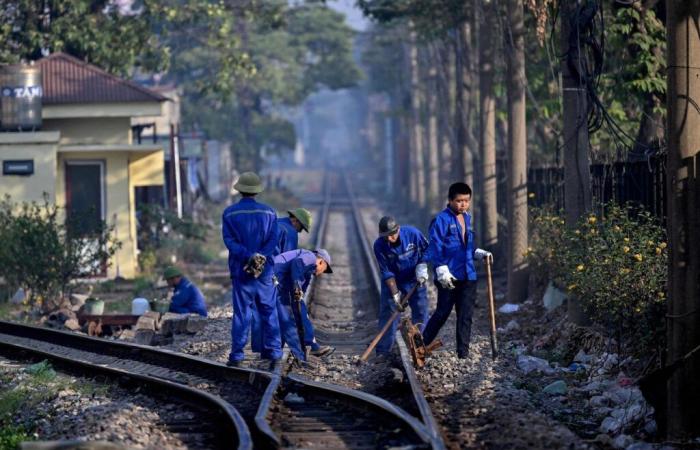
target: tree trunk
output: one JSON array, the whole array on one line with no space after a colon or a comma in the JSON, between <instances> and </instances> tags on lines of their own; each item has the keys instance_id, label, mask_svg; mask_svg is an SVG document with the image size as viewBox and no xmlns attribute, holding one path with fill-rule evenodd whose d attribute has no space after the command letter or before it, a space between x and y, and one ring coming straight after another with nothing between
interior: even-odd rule
<instances>
[{"instance_id":1,"label":"tree trunk","mask_svg":"<svg viewBox=\"0 0 700 450\"><path fill-rule=\"evenodd\" d=\"M700 109L697 103L700 96L700 0L667 0L668 70L667 88L668 124L668 160L667 173L668 217L667 221L669 242L670 260L668 279L669 298L668 307L668 350L665 363L669 365L681 359L700 344L700 324L698 313L700 309L700 246L694 240L700 233L700 157L697 152L700 145ZM700 435L700 415L697 410L700 403L700 357L696 351L694 357L688 358L669 380L667 404L667 436L674 439Z\"/></svg>"},{"instance_id":2,"label":"tree trunk","mask_svg":"<svg viewBox=\"0 0 700 450\"><path fill-rule=\"evenodd\" d=\"M570 40L572 31L570 24L570 20L579 2L561 2L561 52L563 56L561 66L562 71L563 135L564 173L564 184L565 196L564 201L566 225L571 228L575 226L579 219L591 211L592 207L592 193L590 175L588 121L588 115L589 111L587 93L583 81L572 73L569 66L569 61L577 67L581 68L583 57L577 57L577 39L575 34ZM573 322L580 325L587 323L586 316L582 309L579 301L572 296L567 303L568 317Z\"/></svg>"},{"instance_id":3,"label":"tree trunk","mask_svg":"<svg viewBox=\"0 0 700 450\"><path fill-rule=\"evenodd\" d=\"M487 248L493 248L498 242L496 161L495 99L493 87L495 51L494 38L496 23L496 10L494 2L489 0L482 0L483 15L482 20L483 25L481 34L480 49L480 119L481 189L481 193L475 193L476 198L480 198L481 228L481 244Z\"/></svg>"},{"instance_id":4,"label":"tree trunk","mask_svg":"<svg viewBox=\"0 0 700 450\"><path fill-rule=\"evenodd\" d=\"M411 159L412 187L413 199L420 208L424 208L426 204L425 188L426 188L424 167L423 146L424 132L421 120L421 94L422 88L420 84L418 54L418 50L416 44L416 32L411 30L410 37L409 59L411 79L412 138Z\"/></svg>"},{"instance_id":5,"label":"tree trunk","mask_svg":"<svg viewBox=\"0 0 700 450\"><path fill-rule=\"evenodd\" d=\"M454 63L454 53L450 51L449 43L441 41L437 53L439 55L438 68L439 66L437 84L438 102L437 109L439 124L439 134L438 145L440 153L439 156L439 173L438 206L442 206L443 200L446 195L449 184L453 182L455 171L453 157L453 148L455 139L450 121L454 114L454 97L451 92L452 81L451 77Z\"/></svg>"},{"instance_id":6,"label":"tree trunk","mask_svg":"<svg viewBox=\"0 0 700 450\"><path fill-rule=\"evenodd\" d=\"M454 157L455 167L454 176L456 180L462 180L474 188L474 172L473 149L470 145L469 136L470 125L469 121L472 103L473 78L469 61L472 52L471 35L471 24L466 21L458 27L455 49L455 111L456 137L456 149Z\"/></svg>"},{"instance_id":7,"label":"tree trunk","mask_svg":"<svg viewBox=\"0 0 700 450\"><path fill-rule=\"evenodd\" d=\"M435 213L438 211L439 185L439 150L438 127L438 102L436 56L434 50L429 46L425 52L427 58L422 59L426 62L426 73L427 77L424 83L426 87L428 136L427 143L428 181L428 204L430 213Z\"/></svg>"},{"instance_id":8,"label":"tree trunk","mask_svg":"<svg viewBox=\"0 0 700 450\"><path fill-rule=\"evenodd\" d=\"M522 302L527 298L528 278L527 262L525 255L528 244L527 172L527 144L526 97L525 87L526 83L524 42L524 17L523 5L520 0L508 0L507 5L510 36L506 36L507 59L508 117L508 149L507 212L509 232L508 247L508 299L512 302Z\"/></svg>"}]
</instances>

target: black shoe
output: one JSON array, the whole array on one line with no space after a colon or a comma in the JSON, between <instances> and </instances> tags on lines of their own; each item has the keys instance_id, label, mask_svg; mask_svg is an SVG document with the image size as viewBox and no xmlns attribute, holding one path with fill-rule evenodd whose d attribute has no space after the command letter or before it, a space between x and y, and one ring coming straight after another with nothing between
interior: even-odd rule
<instances>
[{"instance_id":1,"label":"black shoe","mask_svg":"<svg viewBox=\"0 0 700 450\"><path fill-rule=\"evenodd\" d=\"M242 366L242 361L239 360L235 361L230 360L225 364L227 365L225 366L238 368Z\"/></svg>"}]
</instances>

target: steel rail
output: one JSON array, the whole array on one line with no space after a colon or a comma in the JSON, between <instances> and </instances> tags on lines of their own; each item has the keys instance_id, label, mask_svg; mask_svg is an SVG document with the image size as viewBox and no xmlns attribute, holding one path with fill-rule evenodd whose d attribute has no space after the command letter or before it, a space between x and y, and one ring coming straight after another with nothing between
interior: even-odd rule
<instances>
[{"instance_id":1,"label":"steel rail","mask_svg":"<svg viewBox=\"0 0 700 450\"><path fill-rule=\"evenodd\" d=\"M129 343L106 340L63 331L16 323L0 321L0 352L19 352L54 361L62 365L89 374L102 374L112 378L126 379L141 384L145 384L160 394L173 395L183 402L201 410L210 410L218 420L215 429L221 441L220 448L253 449L253 439L246 421L226 395L218 395L217 389L225 390L232 384L258 393L273 377L265 372L246 369L230 368L215 362L192 356ZM213 392L193 386L208 381L219 384L213 386ZM255 430L258 435L265 430Z\"/></svg>"},{"instance_id":2,"label":"steel rail","mask_svg":"<svg viewBox=\"0 0 700 450\"><path fill-rule=\"evenodd\" d=\"M410 354L406 343L401 332L397 329L395 336L395 341L398 347L403 367L410 385L414 400L419 411L424 425L432 437L441 443L444 448L442 437L439 426L433 415L415 371L412 358ZM372 278L377 295L381 295L381 281L379 275L379 270L372 251L369 246L369 240L360 213L350 179L347 172L343 172L343 177L349 197L358 232L361 238L362 246L366 264L371 267Z\"/></svg>"}]
</instances>

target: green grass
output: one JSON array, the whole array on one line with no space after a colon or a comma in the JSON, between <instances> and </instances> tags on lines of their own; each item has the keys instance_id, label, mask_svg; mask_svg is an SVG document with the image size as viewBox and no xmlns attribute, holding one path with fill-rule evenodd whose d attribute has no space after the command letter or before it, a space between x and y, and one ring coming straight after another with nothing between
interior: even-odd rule
<instances>
[{"instance_id":1,"label":"green grass","mask_svg":"<svg viewBox=\"0 0 700 450\"><path fill-rule=\"evenodd\" d=\"M45 384L55 380L57 375L50 363L47 360L34 364L24 370L32 376L32 381L37 384Z\"/></svg>"},{"instance_id":2,"label":"green grass","mask_svg":"<svg viewBox=\"0 0 700 450\"><path fill-rule=\"evenodd\" d=\"M17 388L0 393L0 422L4 422L8 419L11 419L24 405L30 395L27 390L20 388Z\"/></svg>"},{"instance_id":3,"label":"green grass","mask_svg":"<svg viewBox=\"0 0 700 450\"><path fill-rule=\"evenodd\" d=\"M19 448L19 444L25 441L33 440L32 436L27 431L24 427L18 426L4 426L0 428L0 450L15 450Z\"/></svg>"}]
</instances>

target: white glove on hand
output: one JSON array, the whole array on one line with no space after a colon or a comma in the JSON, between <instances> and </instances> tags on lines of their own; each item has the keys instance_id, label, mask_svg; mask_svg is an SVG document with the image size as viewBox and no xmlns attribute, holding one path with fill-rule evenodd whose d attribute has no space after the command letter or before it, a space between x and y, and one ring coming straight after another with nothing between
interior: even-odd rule
<instances>
[{"instance_id":1,"label":"white glove on hand","mask_svg":"<svg viewBox=\"0 0 700 450\"><path fill-rule=\"evenodd\" d=\"M477 261L483 260L485 258L489 258L493 261L493 257L492 253L483 249L477 248L475 251L474 255L474 259Z\"/></svg>"},{"instance_id":2,"label":"white glove on hand","mask_svg":"<svg viewBox=\"0 0 700 450\"><path fill-rule=\"evenodd\" d=\"M457 279L451 274L447 265L443 265L436 268L436 272L438 280L442 287L446 289L455 289L454 282Z\"/></svg>"},{"instance_id":3,"label":"white glove on hand","mask_svg":"<svg viewBox=\"0 0 700 450\"><path fill-rule=\"evenodd\" d=\"M428 281L428 271L427 264L425 263L421 263L416 266L415 271L416 281L417 279L418 283L423 284Z\"/></svg>"},{"instance_id":4,"label":"white glove on hand","mask_svg":"<svg viewBox=\"0 0 700 450\"><path fill-rule=\"evenodd\" d=\"M396 309L400 311L403 311L404 309L401 304L401 292L399 291L392 295L392 300Z\"/></svg>"}]
</instances>

